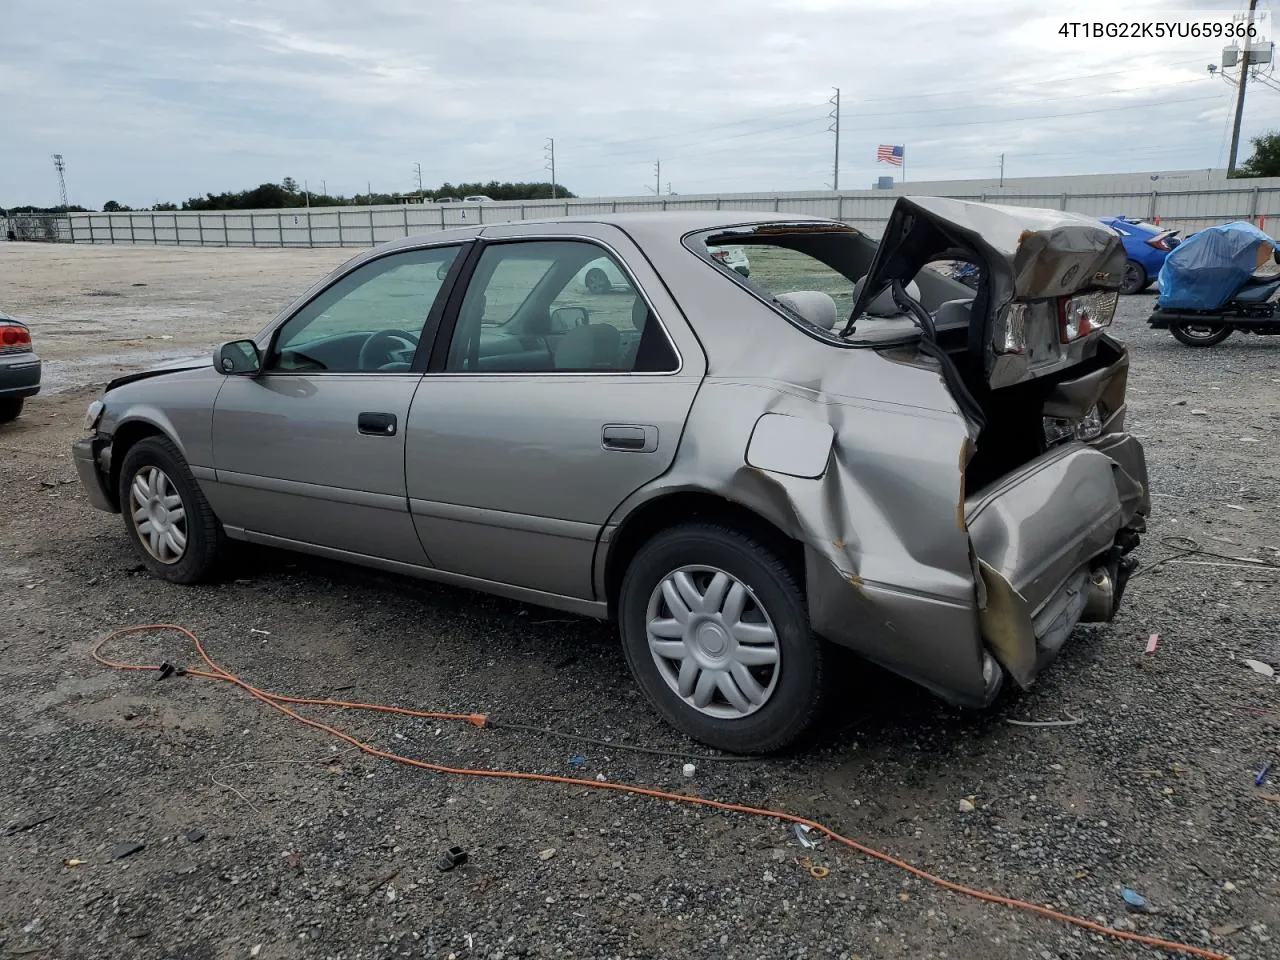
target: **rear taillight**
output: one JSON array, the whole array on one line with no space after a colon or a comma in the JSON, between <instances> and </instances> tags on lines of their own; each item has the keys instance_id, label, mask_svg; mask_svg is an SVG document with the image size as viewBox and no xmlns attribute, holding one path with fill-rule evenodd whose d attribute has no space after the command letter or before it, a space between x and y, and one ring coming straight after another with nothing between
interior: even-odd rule
<instances>
[{"instance_id":1,"label":"rear taillight","mask_svg":"<svg viewBox=\"0 0 1280 960\"><path fill-rule=\"evenodd\" d=\"M27 352L31 350L31 339L29 331L26 327L21 325L4 323L0 325L0 352L7 353L16 353Z\"/></svg>"},{"instance_id":2,"label":"rear taillight","mask_svg":"<svg viewBox=\"0 0 1280 960\"><path fill-rule=\"evenodd\" d=\"M1171 232L1167 232L1148 239L1146 243L1158 250L1167 252L1177 245L1177 240L1175 235Z\"/></svg>"},{"instance_id":3,"label":"rear taillight","mask_svg":"<svg viewBox=\"0 0 1280 960\"><path fill-rule=\"evenodd\" d=\"M1118 299L1118 293L1114 291L1097 291L1059 299L1059 330L1061 343L1067 344L1084 337L1097 330L1111 325Z\"/></svg>"}]
</instances>

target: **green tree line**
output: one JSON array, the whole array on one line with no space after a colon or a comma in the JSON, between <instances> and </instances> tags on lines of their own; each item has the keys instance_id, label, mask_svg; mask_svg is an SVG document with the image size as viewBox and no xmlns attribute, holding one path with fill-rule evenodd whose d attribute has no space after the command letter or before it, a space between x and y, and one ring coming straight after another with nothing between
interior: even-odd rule
<instances>
[{"instance_id":1,"label":"green tree line","mask_svg":"<svg viewBox=\"0 0 1280 960\"><path fill-rule=\"evenodd\" d=\"M502 182L445 184L436 189L415 190L400 194L374 192L350 196L329 194L305 190L292 178L287 177L279 184L265 183L251 190L213 194L190 198L174 209L193 210L261 209L389 204L400 203L409 198L432 202L445 196L459 200L468 195L483 195L495 200L526 200L551 198L553 186L549 183ZM575 197L573 193L556 184L555 197Z\"/></svg>"},{"instance_id":2,"label":"green tree line","mask_svg":"<svg viewBox=\"0 0 1280 960\"><path fill-rule=\"evenodd\" d=\"M390 204L401 203L408 199L432 202L445 196L461 201L465 196L482 195L497 201L548 199L553 196L551 182L501 182L497 181L451 184L446 182L436 189L413 190L400 194L375 192L350 196L328 194L302 189L293 178L287 177L279 184L265 183L253 189L191 197L181 203L166 202L136 209L161 211L180 211L237 210ZM90 212L83 206L57 207L27 206L0 209L0 216L23 213L50 214L73 212ZM103 212L127 212L136 208L109 199L103 206ZM558 198L575 198L575 194L556 183L553 194Z\"/></svg>"}]
</instances>

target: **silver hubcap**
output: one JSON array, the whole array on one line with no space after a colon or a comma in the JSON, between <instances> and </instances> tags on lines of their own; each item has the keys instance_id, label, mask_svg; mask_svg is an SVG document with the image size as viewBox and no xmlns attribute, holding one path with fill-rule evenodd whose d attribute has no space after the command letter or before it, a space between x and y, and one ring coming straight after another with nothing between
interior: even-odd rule
<instances>
[{"instance_id":1,"label":"silver hubcap","mask_svg":"<svg viewBox=\"0 0 1280 960\"><path fill-rule=\"evenodd\" d=\"M181 498L166 474L156 466L145 466L136 473L131 486L132 516L139 540L152 557L165 564L177 563L184 555L187 543L187 533L185 513Z\"/></svg>"},{"instance_id":2,"label":"silver hubcap","mask_svg":"<svg viewBox=\"0 0 1280 960\"><path fill-rule=\"evenodd\" d=\"M738 719L754 713L767 703L775 691L780 671L780 650L776 630L760 602L747 586L723 570L705 566L686 566L667 575L654 590L649 601L646 617L648 647L665 682L683 701L701 713L718 719Z\"/></svg>"}]
</instances>

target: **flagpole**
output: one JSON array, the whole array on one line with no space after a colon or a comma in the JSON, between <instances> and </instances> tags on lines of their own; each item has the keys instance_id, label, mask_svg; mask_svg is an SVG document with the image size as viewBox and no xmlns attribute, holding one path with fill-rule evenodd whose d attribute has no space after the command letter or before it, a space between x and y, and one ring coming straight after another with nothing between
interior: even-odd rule
<instances>
[{"instance_id":1,"label":"flagpole","mask_svg":"<svg viewBox=\"0 0 1280 960\"><path fill-rule=\"evenodd\" d=\"M902 181L905 185L906 182L906 174L905 151L905 145L903 145L902 150L902 174L903 172Z\"/></svg>"}]
</instances>

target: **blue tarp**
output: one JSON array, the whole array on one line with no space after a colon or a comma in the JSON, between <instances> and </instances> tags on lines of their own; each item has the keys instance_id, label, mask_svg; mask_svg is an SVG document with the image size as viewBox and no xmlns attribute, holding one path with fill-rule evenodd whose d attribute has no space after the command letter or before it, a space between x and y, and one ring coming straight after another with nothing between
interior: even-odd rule
<instances>
[{"instance_id":1,"label":"blue tarp","mask_svg":"<svg viewBox=\"0 0 1280 960\"><path fill-rule=\"evenodd\" d=\"M1158 306L1173 309L1214 310L1227 303L1259 266L1259 248L1263 243L1269 245L1263 256L1269 256L1276 243L1268 234L1243 220L1204 228L1189 237L1168 253L1158 276L1160 291Z\"/></svg>"}]
</instances>

